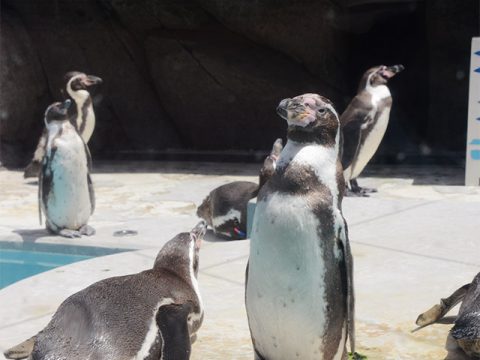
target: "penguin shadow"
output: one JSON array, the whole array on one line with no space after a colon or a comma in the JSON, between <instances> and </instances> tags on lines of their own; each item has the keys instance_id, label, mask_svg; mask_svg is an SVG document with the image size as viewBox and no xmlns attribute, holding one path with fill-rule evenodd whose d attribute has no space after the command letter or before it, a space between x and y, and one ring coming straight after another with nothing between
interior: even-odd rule
<instances>
[{"instance_id":1,"label":"penguin shadow","mask_svg":"<svg viewBox=\"0 0 480 360\"><path fill-rule=\"evenodd\" d=\"M26 181L25 184L33 186L38 186L39 184L38 180L29 180L31 181Z\"/></svg>"},{"instance_id":2,"label":"penguin shadow","mask_svg":"<svg viewBox=\"0 0 480 360\"><path fill-rule=\"evenodd\" d=\"M219 234L215 234L213 230L212 229L208 229L204 237L204 241L211 242L223 242L238 241L226 236Z\"/></svg>"},{"instance_id":3,"label":"penguin shadow","mask_svg":"<svg viewBox=\"0 0 480 360\"><path fill-rule=\"evenodd\" d=\"M49 236L52 236L51 232L50 234L44 227L43 229L39 228L40 229L16 229L12 231L13 233L17 234L22 237L22 241L27 244L30 243L30 244L35 243L38 239Z\"/></svg>"}]
</instances>

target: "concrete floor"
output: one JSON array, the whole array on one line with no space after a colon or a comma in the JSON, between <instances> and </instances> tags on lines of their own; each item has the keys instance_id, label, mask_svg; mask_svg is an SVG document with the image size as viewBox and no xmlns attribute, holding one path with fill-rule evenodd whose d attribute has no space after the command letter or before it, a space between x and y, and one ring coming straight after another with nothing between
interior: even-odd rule
<instances>
[{"instance_id":1,"label":"concrete floor","mask_svg":"<svg viewBox=\"0 0 480 360\"><path fill-rule=\"evenodd\" d=\"M348 222L355 262L356 312L358 351L372 359L441 359L445 357L444 345L449 326L436 325L411 334L417 315L473 278L480 269L480 239L479 234L480 188L462 187L462 170L424 167L394 169L370 168L359 184L379 187L379 192L370 198L346 198L343 204L344 214ZM178 232L187 231L196 224L195 206L215 187L233 180L256 180L257 164L170 163L152 163L96 164L93 177L97 198L97 208L89 223L98 230L94 237L71 240L49 236L38 223L35 181L22 180L22 172L0 170L0 240L104 246L139 250L88 260L63 267L23 280L0 291L0 347L2 351L36 333L46 324L57 307L67 296L103 278L136 272L149 268L162 245ZM206 307L205 320L193 349L192 359L253 359L243 301L245 265L248 257L248 241L221 242L210 233L200 253L200 287ZM114 231L123 229L138 230L137 236L119 238L112 235Z\"/></svg>"}]
</instances>

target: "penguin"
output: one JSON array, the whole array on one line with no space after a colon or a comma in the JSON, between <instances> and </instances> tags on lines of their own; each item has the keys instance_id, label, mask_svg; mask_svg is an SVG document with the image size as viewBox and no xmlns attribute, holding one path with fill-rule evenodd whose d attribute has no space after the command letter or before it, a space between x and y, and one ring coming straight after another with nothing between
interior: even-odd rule
<instances>
[{"instance_id":1,"label":"penguin","mask_svg":"<svg viewBox=\"0 0 480 360\"><path fill-rule=\"evenodd\" d=\"M83 235L91 236L96 232L87 222L95 207L95 199L93 186L90 175L91 165L91 157L88 147L84 142L71 122L68 113L71 102L68 98L64 103L57 102L51 105L46 110L44 119L48 135L39 180L39 214L41 222L41 213L45 213L47 230L65 237L79 237Z\"/></svg>"},{"instance_id":2,"label":"penguin","mask_svg":"<svg viewBox=\"0 0 480 360\"><path fill-rule=\"evenodd\" d=\"M480 272L474 278L472 282L461 287L448 297L440 300L440 304L432 306L432 308L418 316L416 323L420 328L416 330L437 322L445 324L452 323L452 319L445 318L445 315L455 306L461 302L461 305L457 317L453 319L454 326L450 331L447 338L446 347L448 354L446 360L459 360L480 359Z\"/></svg>"},{"instance_id":3,"label":"penguin","mask_svg":"<svg viewBox=\"0 0 480 360\"><path fill-rule=\"evenodd\" d=\"M387 86L388 80L405 69L403 65L386 66L382 65L368 69L364 74L360 82L357 94L340 117L340 121L343 134L342 164L346 181L350 183L349 195L358 196L368 196L368 192L375 192L375 189L362 188L358 186L357 179L378 148L387 129L392 101L391 94Z\"/></svg>"},{"instance_id":4,"label":"penguin","mask_svg":"<svg viewBox=\"0 0 480 360\"><path fill-rule=\"evenodd\" d=\"M95 126L95 116L91 98L88 89L94 85L98 85L102 83L102 79L96 76L91 75L87 75L81 72L76 71L72 71L65 74L64 79L66 84L64 89L68 95L75 103L75 109L72 109L75 114L73 124L81 135L86 144L88 143L93 133ZM47 135L45 128L38 143L32 160L26 168L24 172L24 178L37 177L41 168L41 164L45 151Z\"/></svg>"},{"instance_id":5,"label":"penguin","mask_svg":"<svg viewBox=\"0 0 480 360\"><path fill-rule=\"evenodd\" d=\"M283 147L282 139L277 139L274 143L271 152L265 159L259 174L259 184L247 181L236 181L225 184L212 190L197 209L197 216L205 220L213 229L215 233L223 238L231 240L238 240L246 238L247 224L247 206L249 201L257 196L259 189L266 183L273 173L275 168L278 157Z\"/></svg>"},{"instance_id":6,"label":"penguin","mask_svg":"<svg viewBox=\"0 0 480 360\"><path fill-rule=\"evenodd\" d=\"M278 115L288 122L287 142L278 160L274 174L259 192L252 228L249 259L246 271L246 308L249 326L256 359L294 360L326 359L347 360L346 342L349 337L351 350L355 352L354 323L353 262L348 238L347 225L343 217L341 206L345 185L339 155L340 124L338 116L330 100L317 94L306 94L282 100L277 109Z\"/></svg>"},{"instance_id":7,"label":"penguin","mask_svg":"<svg viewBox=\"0 0 480 360\"><path fill-rule=\"evenodd\" d=\"M190 358L192 344L203 321L204 309L197 279L199 264L199 252L206 229L206 224L203 220L189 232L180 233L165 244L158 254L152 269L135 274L104 279L68 297L59 307L46 327L35 336L3 353L8 359L20 359L28 357L32 360L50 359L55 360L113 359L118 360L145 359L186 360Z\"/></svg>"}]
</instances>

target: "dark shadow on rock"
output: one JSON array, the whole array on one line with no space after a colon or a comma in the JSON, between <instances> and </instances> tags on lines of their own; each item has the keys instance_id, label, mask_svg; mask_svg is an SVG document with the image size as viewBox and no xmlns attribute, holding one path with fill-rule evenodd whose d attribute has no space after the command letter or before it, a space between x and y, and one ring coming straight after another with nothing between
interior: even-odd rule
<instances>
[{"instance_id":1,"label":"dark shadow on rock","mask_svg":"<svg viewBox=\"0 0 480 360\"><path fill-rule=\"evenodd\" d=\"M116 162L106 161L94 161L93 166L93 174L100 173L147 173L170 174L214 175L219 176L225 175L230 176L242 175L243 176L258 176L262 163L230 163L196 162L190 161L186 162L154 161L120 161Z\"/></svg>"},{"instance_id":2,"label":"dark shadow on rock","mask_svg":"<svg viewBox=\"0 0 480 360\"><path fill-rule=\"evenodd\" d=\"M371 166L368 166L358 179L361 187L362 177L383 178L406 179L413 179L413 185L449 186L461 186L465 185L465 171L463 167L450 166L431 166L427 165L421 166L396 166L375 165Z\"/></svg>"},{"instance_id":3,"label":"dark shadow on rock","mask_svg":"<svg viewBox=\"0 0 480 360\"><path fill-rule=\"evenodd\" d=\"M17 229L12 231L12 232L21 236L24 243L35 243L38 239L49 236L52 236L52 234L48 232L45 228L40 228L38 229Z\"/></svg>"}]
</instances>

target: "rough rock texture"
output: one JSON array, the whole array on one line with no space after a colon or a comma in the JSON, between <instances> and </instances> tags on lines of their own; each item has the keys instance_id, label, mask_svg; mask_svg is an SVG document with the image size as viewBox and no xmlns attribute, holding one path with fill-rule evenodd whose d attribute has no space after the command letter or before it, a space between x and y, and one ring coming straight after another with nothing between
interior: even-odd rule
<instances>
[{"instance_id":1,"label":"rough rock texture","mask_svg":"<svg viewBox=\"0 0 480 360\"><path fill-rule=\"evenodd\" d=\"M146 50L150 63L152 78L167 110L176 121L182 139L196 149L239 149L264 148L277 137L284 135L286 124L276 114L275 110L280 99L309 91L321 91L321 86L301 67L282 55L255 45L241 37L219 28L212 31L190 33L168 32L155 36L149 37L146 43Z\"/></svg>"},{"instance_id":2,"label":"rough rock texture","mask_svg":"<svg viewBox=\"0 0 480 360\"><path fill-rule=\"evenodd\" d=\"M229 28L255 41L266 45L287 54L306 66L308 70L322 78L334 88L344 92L346 75L345 68L348 64L346 25L346 10L335 1L285 0L281 1L273 0L254 1L242 0L235 1L213 0L198 0L210 13Z\"/></svg>"},{"instance_id":3,"label":"rough rock texture","mask_svg":"<svg viewBox=\"0 0 480 360\"><path fill-rule=\"evenodd\" d=\"M468 61L463 54L468 52L470 38L478 29L478 2L464 2L458 6L449 1L293 0L278 1L270 0L52 0L3 0L1 13L0 90L0 162L8 166L24 166L31 156L41 131L43 111L52 101L62 100L63 74L72 69L103 77L104 84L92 91L97 123L90 145L94 157L122 157L120 150L147 153L172 149L209 150L267 150L274 138L285 134L285 123L276 116L275 107L281 99L309 91L317 92L331 98L341 112L354 94L360 74L369 66L384 63L403 63L407 69L391 86L395 101L391 116L391 125L379 153L397 155L407 147L415 149L424 143L458 151L464 148Z\"/></svg>"},{"instance_id":4,"label":"rough rock texture","mask_svg":"<svg viewBox=\"0 0 480 360\"><path fill-rule=\"evenodd\" d=\"M47 102L49 97L48 89L42 69L31 39L22 22L16 14L10 11L2 11L1 44L1 54L9 54L1 56L0 77L0 131L1 137L0 160L5 166L10 166L23 160L24 143L31 141L31 133L39 134L42 125L43 103ZM21 84L29 84L29 86L21 86ZM17 147L20 151L15 150Z\"/></svg>"}]
</instances>

